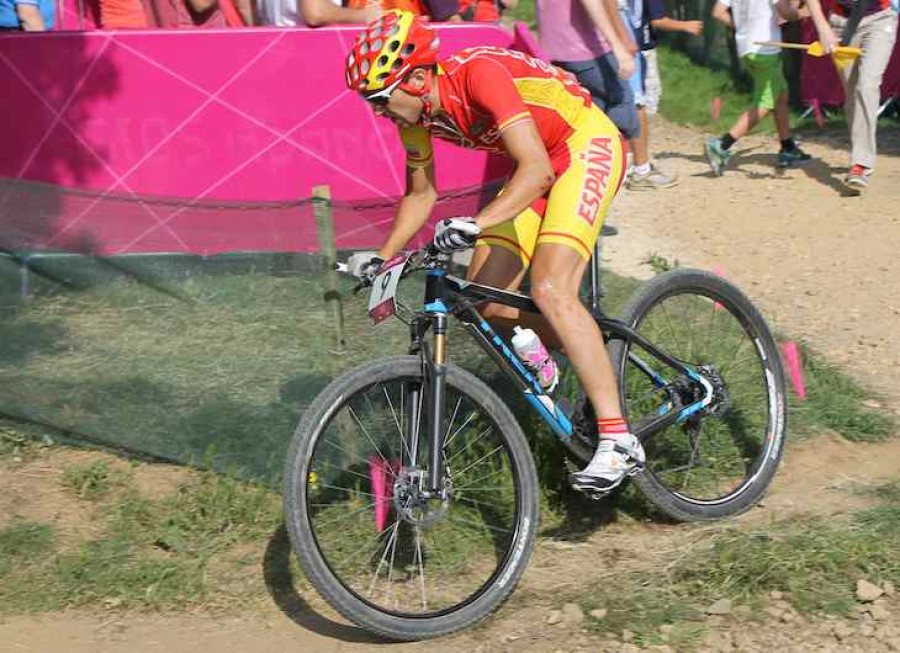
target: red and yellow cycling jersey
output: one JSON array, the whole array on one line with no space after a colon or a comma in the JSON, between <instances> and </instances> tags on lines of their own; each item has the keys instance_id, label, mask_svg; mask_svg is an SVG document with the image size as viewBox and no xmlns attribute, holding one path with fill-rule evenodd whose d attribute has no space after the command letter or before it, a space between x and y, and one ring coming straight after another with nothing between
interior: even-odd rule
<instances>
[{"instance_id":1,"label":"red and yellow cycling jersey","mask_svg":"<svg viewBox=\"0 0 900 653\"><path fill-rule=\"evenodd\" d=\"M423 168L433 161L432 136L464 147L504 153L502 131L526 120L534 123L551 160L557 179L552 189L513 220L485 230L478 241L479 245L500 246L518 253L524 265L528 265L537 245L544 242L564 244L574 249L585 259L589 258L607 210L621 183L625 168L625 146L615 125L593 104L589 93L579 85L572 75L547 63L519 52L493 47L476 47L463 50L440 63L437 80L441 111L423 121L425 125L400 128L409 168Z\"/></svg>"},{"instance_id":2,"label":"red and yellow cycling jersey","mask_svg":"<svg viewBox=\"0 0 900 653\"><path fill-rule=\"evenodd\" d=\"M578 119L590 110L592 103L589 93L578 84L574 76L545 62L516 51L493 47L476 47L463 50L440 63L437 80L441 111L437 116L427 118L424 127L416 126L400 129L409 156L408 164L412 167L423 167L431 158L430 136L451 142L462 147L498 152L504 151L500 135L503 130L523 120L533 120L548 152L552 155L555 149L562 146L577 126Z\"/></svg>"}]
</instances>

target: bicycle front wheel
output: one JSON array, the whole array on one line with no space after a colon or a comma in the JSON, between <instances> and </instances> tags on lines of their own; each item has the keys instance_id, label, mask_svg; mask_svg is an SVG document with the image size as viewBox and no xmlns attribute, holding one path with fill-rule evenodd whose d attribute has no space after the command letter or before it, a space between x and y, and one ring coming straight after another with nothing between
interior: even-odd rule
<instances>
[{"instance_id":1,"label":"bicycle front wheel","mask_svg":"<svg viewBox=\"0 0 900 653\"><path fill-rule=\"evenodd\" d=\"M367 364L336 380L321 393L306 412L296 432L287 461L284 494L286 520L293 547L310 581L335 609L363 628L398 640L414 640L446 634L465 627L488 615L510 594L530 556L538 518L537 478L527 442L511 412L492 390L473 375L452 366L447 367L445 402L444 486L449 490L444 498L428 496L427 386L419 357L400 356Z\"/></svg>"},{"instance_id":2,"label":"bicycle front wheel","mask_svg":"<svg viewBox=\"0 0 900 653\"><path fill-rule=\"evenodd\" d=\"M720 277L699 270L675 270L656 277L638 291L624 311L621 319L666 353L698 370L713 385L713 403L683 420L644 439L648 468L634 479L647 498L669 516L681 521L713 520L742 513L754 505L766 493L782 457L787 415L785 384L778 348L763 318L742 292ZM674 392L685 393L678 379L672 379L672 370L633 345L616 339L610 348L613 367L617 372L624 409L632 426L667 412ZM641 363L648 363L655 373Z\"/></svg>"}]
</instances>

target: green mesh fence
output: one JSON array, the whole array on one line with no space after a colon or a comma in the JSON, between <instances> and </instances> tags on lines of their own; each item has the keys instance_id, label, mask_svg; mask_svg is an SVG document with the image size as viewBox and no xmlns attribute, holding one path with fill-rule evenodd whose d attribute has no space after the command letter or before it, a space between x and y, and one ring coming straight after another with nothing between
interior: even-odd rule
<instances>
[{"instance_id":1,"label":"green mesh fence","mask_svg":"<svg viewBox=\"0 0 900 653\"><path fill-rule=\"evenodd\" d=\"M366 315L367 293L352 294L353 280L340 279L347 348L337 350L334 320L325 303L323 263L316 252L237 252L206 256L165 253L101 255L87 251L41 251L33 227L41 221L27 211L28 202L18 201L0 210L5 235L0 261L0 418L8 427L69 442L86 442L162 460L205 466L271 482L279 477L285 449L303 410L331 379L366 360L407 351L407 327L395 319L373 328ZM241 205L241 215L250 220L254 211L277 215L285 237L305 228L315 249L315 231L300 202L276 206ZM233 223L235 206L199 204L191 210L206 211L212 229L220 230ZM334 203L335 222L347 219L347 212L390 214L392 201L376 205ZM436 214L461 213L485 192L478 188L443 201ZM484 362L464 335L455 336L454 360L476 368ZM373 245L385 236L389 223L379 217L365 224ZM412 307L421 303L423 282L409 281L401 292ZM112 216L134 198L97 196ZM174 200L141 199L159 211ZM95 231L91 242L102 249L103 234Z\"/></svg>"}]
</instances>

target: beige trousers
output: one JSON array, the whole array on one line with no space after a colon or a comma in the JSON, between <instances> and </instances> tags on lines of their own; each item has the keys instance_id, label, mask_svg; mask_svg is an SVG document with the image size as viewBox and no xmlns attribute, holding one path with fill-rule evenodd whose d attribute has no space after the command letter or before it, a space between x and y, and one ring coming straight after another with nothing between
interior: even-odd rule
<instances>
[{"instance_id":1,"label":"beige trousers","mask_svg":"<svg viewBox=\"0 0 900 653\"><path fill-rule=\"evenodd\" d=\"M851 144L851 165L859 164L871 169L875 167L876 153L876 134L878 111L880 103L880 89L884 72L891 57L897 33L898 15L891 9L887 9L862 19L849 45L862 48L863 56L839 71L846 95L845 113L848 120ZM830 22L839 37L847 19L842 16L831 15Z\"/></svg>"}]
</instances>

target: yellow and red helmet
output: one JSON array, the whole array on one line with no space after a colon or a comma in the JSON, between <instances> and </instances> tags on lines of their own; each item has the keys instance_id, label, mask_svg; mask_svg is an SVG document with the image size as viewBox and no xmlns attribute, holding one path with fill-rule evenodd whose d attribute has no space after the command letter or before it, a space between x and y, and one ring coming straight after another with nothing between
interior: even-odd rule
<instances>
[{"instance_id":1,"label":"yellow and red helmet","mask_svg":"<svg viewBox=\"0 0 900 653\"><path fill-rule=\"evenodd\" d=\"M347 57L345 77L348 88L360 92L369 100L386 99L414 68L436 65L439 39L425 20L407 11L391 10L372 23L359 35L353 48Z\"/></svg>"}]
</instances>

